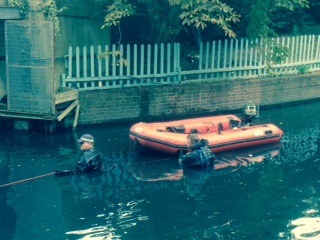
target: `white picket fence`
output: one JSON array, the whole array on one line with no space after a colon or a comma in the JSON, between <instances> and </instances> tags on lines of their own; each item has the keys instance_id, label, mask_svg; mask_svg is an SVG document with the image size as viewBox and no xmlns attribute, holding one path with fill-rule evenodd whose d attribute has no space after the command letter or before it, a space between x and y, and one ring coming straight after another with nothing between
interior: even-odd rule
<instances>
[{"instance_id":1,"label":"white picket fence","mask_svg":"<svg viewBox=\"0 0 320 240\"><path fill-rule=\"evenodd\" d=\"M111 46L104 46L76 48L69 47L69 52L65 59L66 70L67 74L62 74L62 86L69 87L76 87L81 90L100 89L141 86L160 84L177 84L183 81L206 79L239 78L262 77L268 76L266 54L270 50L265 41L258 39L253 42L248 39L225 39L227 40L202 43L198 52L188 52L180 48L180 43L168 44L141 45ZM273 71L280 75L303 73L309 71L320 71L320 36L307 35L294 37L285 37L273 39L274 43L278 46L286 47L289 51L289 55L280 63L272 63Z\"/></svg>"}]
</instances>

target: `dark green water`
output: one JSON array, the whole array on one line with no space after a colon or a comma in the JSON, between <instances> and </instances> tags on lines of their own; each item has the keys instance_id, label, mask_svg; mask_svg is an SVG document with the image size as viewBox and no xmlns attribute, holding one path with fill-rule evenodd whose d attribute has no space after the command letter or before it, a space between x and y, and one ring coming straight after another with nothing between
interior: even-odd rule
<instances>
[{"instance_id":1,"label":"dark green water","mask_svg":"<svg viewBox=\"0 0 320 240\"><path fill-rule=\"evenodd\" d=\"M320 101L294 106L263 110L255 123L272 123L277 125L286 133L281 143L252 149L246 149L217 155L217 160L233 166L226 169L215 170L205 169L201 171L180 169L175 158L169 158L158 153L130 151L128 133L130 126L114 127L97 126L88 128L79 128L74 134L70 132L49 135L38 133L12 132L1 131L0 160L0 185L22 180L49 173L56 169L73 168L78 158L78 147L75 140L85 133L92 133L96 139L96 146L106 158L106 169L116 163L114 170L92 175L59 177L49 176L24 182L7 187L0 187L0 239L28 240L59 239L120 239L124 240L223 239L249 240L300 239L320 239L320 177L319 173L320 165Z\"/></svg>"}]
</instances>

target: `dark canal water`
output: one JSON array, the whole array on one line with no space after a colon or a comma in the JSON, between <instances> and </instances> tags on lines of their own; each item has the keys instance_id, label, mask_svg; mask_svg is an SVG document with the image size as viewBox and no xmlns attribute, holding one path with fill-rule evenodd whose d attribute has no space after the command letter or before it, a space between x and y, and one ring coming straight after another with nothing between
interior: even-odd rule
<instances>
[{"instance_id":1,"label":"dark canal water","mask_svg":"<svg viewBox=\"0 0 320 240\"><path fill-rule=\"evenodd\" d=\"M228 165L230 167L221 169L185 170L180 169L176 159L153 152L130 151L130 144L128 136L129 126L115 127L98 126L77 128L76 133L67 132L50 135L41 133L7 132L2 129L0 149L0 185L31 178L52 172L56 169L68 169L74 166L78 158L78 147L75 140L85 133L92 133L96 139L96 146L106 158L106 169L116 164L112 170L97 174L64 177L48 176L0 188L0 239L28 240L59 239L119 239L123 240L226 239L246 240L303 239L320 239L320 160L320 101L300 105L262 110L256 123L273 123L279 126L285 133L281 143L250 149L246 149L217 155L218 168Z\"/></svg>"}]
</instances>

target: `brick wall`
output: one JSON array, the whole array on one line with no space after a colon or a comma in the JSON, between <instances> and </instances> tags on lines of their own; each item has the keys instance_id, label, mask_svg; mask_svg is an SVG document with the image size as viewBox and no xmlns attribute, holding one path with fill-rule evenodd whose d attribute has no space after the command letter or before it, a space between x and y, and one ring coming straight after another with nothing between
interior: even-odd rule
<instances>
[{"instance_id":1,"label":"brick wall","mask_svg":"<svg viewBox=\"0 0 320 240\"><path fill-rule=\"evenodd\" d=\"M272 78L240 80L228 80L192 82L169 86L159 86L105 90L86 91L80 92L80 101L81 107L79 119L79 124L88 124L108 122L108 123L157 120L194 115L202 116L241 109L246 102L250 101L253 103L259 103L261 107L275 105L289 104L295 102L310 100L320 98L320 75L319 74L310 74Z\"/></svg>"}]
</instances>

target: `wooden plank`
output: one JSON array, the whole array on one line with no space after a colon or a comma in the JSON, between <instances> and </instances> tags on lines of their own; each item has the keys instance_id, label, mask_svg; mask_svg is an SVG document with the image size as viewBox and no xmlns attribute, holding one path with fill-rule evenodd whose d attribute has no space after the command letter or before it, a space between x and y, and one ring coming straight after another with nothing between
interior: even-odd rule
<instances>
[{"instance_id":1,"label":"wooden plank","mask_svg":"<svg viewBox=\"0 0 320 240\"><path fill-rule=\"evenodd\" d=\"M80 78L80 49L78 46L76 49L76 77L79 78Z\"/></svg>"},{"instance_id":2,"label":"wooden plank","mask_svg":"<svg viewBox=\"0 0 320 240\"><path fill-rule=\"evenodd\" d=\"M123 57L123 53L124 49L123 50L123 46L121 43L119 50L120 51L119 55L119 59L117 65L119 68L119 74L117 75L122 76L123 76L123 65L124 67L123 59L124 61ZM120 79L120 85L123 85L124 84L122 79Z\"/></svg>"},{"instance_id":3,"label":"wooden plank","mask_svg":"<svg viewBox=\"0 0 320 240\"><path fill-rule=\"evenodd\" d=\"M78 122L80 108L80 104L77 104L76 109L74 121L73 126L73 131L76 129Z\"/></svg>"},{"instance_id":4,"label":"wooden plank","mask_svg":"<svg viewBox=\"0 0 320 240\"><path fill-rule=\"evenodd\" d=\"M171 66L172 62L171 55L171 45L169 42L167 45L167 66L166 73L170 73L171 71ZM175 57L173 54L174 60L173 58L173 62L176 61ZM176 45L172 46L175 47L175 46ZM169 80L168 77L167 80Z\"/></svg>"},{"instance_id":5,"label":"wooden plank","mask_svg":"<svg viewBox=\"0 0 320 240\"><path fill-rule=\"evenodd\" d=\"M133 72L134 76L137 76L138 75L137 70L138 69L137 64L138 61L137 58L138 53L137 55L138 50L137 48L137 44L134 44L134 57L133 55L134 61L134 67Z\"/></svg>"},{"instance_id":6,"label":"wooden plank","mask_svg":"<svg viewBox=\"0 0 320 240\"><path fill-rule=\"evenodd\" d=\"M249 65L250 67L254 66L253 63L253 46L251 42L250 46L249 57ZM252 71L249 71L249 75L252 75Z\"/></svg>"},{"instance_id":7,"label":"wooden plank","mask_svg":"<svg viewBox=\"0 0 320 240\"><path fill-rule=\"evenodd\" d=\"M203 44L201 41L199 48L200 49L199 54L199 59L198 70L201 70L202 68L203 51ZM198 77L200 79L202 78L201 74L199 74Z\"/></svg>"},{"instance_id":8,"label":"wooden plank","mask_svg":"<svg viewBox=\"0 0 320 240\"><path fill-rule=\"evenodd\" d=\"M239 43L238 39L235 39L235 44L234 59L234 65L232 66L237 67L238 65L238 49Z\"/></svg>"},{"instance_id":9,"label":"wooden plank","mask_svg":"<svg viewBox=\"0 0 320 240\"><path fill-rule=\"evenodd\" d=\"M219 69L220 68L220 64L221 52L221 40L218 40L218 50L217 63L217 67L215 68ZM216 77L220 77L220 75L216 75Z\"/></svg>"},{"instance_id":10,"label":"wooden plank","mask_svg":"<svg viewBox=\"0 0 320 240\"><path fill-rule=\"evenodd\" d=\"M119 76L123 76L124 62L123 63L124 59L123 54L124 53L124 49L122 43L120 46L119 61L118 59L119 63L118 62L119 70Z\"/></svg>"},{"instance_id":11,"label":"wooden plank","mask_svg":"<svg viewBox=\"0 0 320 240\"><path fill-rule=\"evenodd\" d=\"M291 42L290 58L290 63L293 63L295 59L294 56L295 56L295 52L294 51L297 39L296 37L292 37ZM293 71L296 69L293 67L291 67L290 70Z\"/></svg>"},{"instance_id":12,"label":"wooden plank","mask_svg":"<svg viewBox=\"0 0 320 240\"><path fill-rule=\"evenodd\" d=\"M70 45L69 49L68 58L68 76L69 78L73 77L72 74L72 48Z\"/></svg>"},{"instance_id":13,"label":"wooden plank","mask_svg":"<svg viewBox=\"0 0 320 240\"><path fill-rule=\"evenodd\" d=\"M160 67L159 71L160 73L164 73L164 56L165 58L164 44L162 44L164 43L160 44L160 65L159 69ZM162 83L164 79L162 78L160 80ZM158 72L156 67L156 72L154 73L158 73ZM158 55L157 53L157 57L158 59Z\"/></svg>"},{"instance_id":14,"label":"wooden plank","mask_svg":"<svg viewBox=\"0 0 320 240\"><path fill-rule=\"evenodd\" d=\"M233 39L230 39L230 45L229 54L228 67L231 68L232 68L233 54ZM231 77L231 72L228 72L228 77Z\"/></svg>"},{"instance_id":15,"label":"wooden plank","mask_svg":"<svg viewBox=\"0 0 320 240\"><path fill-rule=\"evenodd\" d=\"M154 58L153 62L154 60L153 66L154 64L153 73L156 74L158 73L158 52L159 54L158 44L155 44L154 47ZM152 65L152 64L151 60L150 63L148 60L148 64ZM152 66L148 67L151 68L151 67ZM161 62L160 63L161 65Z\"/></svg>"},{"instance_id":16,"label":"wooden plank","mask_svg":"<svg viewBox=\"0 0 320 240\"><path fill-rule=\"evenodd\" d=\"M87 64L87 49L85 45L83 48L83 77L87 77L87 73L88 69Z\"/></svg>"},{"instance_id":17,"label":"wooden plank","mask_svg":"<svg viewBox=\"0 0 320 240\"><path fill-rule=\"evenodd\" d=\"M303 44L303 36L300 36L300 40L299 51L299 60L297 61L302 62L303 58L302 58Z\"/></svg>"},{"instance_id":18,"label":"wooden plank","mask_svg":"<svg viewBox=\"0 0 320 240\"><path fill-rule=\"evenodd\" d=\"M0 10L0 19L3 20L16 20L23 19L23 18L20 13L21 13L21 10L17 7L2 7L1 5Z\"/></svg>"},{"instance_id":19,"label":"wooden plank","mask_svg":"<svg viewBox=\"0 0 320 240\"><path fill-rule=\"evenodd\" d=\"M112 56L111 60L112 72L112 76L116 76L116 67L117 63L116 60L117 62L116 57L116 46L114 43L112 46L112 51L111 56Z\"/></svg>"},{"instance_id":20,"label":"wooden plank","mask_svg":"<svg viewBox=\"0 0 320 240\"><path fill-rule=\"evenodd\" d=\"M102 60L103 58L101 57L102 55L101 45L98 45L97 51L97 55L98 69L98 77L102 77Z\"/></svg>"},{"instance_id":21,"label":"wooden plank","mask_svg":"<svg viewBox=\"0 0 320 240\"><path fill-rule=\"evenodd\" d=\"M91 73L90 77L95 77L95 63L94 50L94 46L90 46L90 67Z\"/></svg>"},{"instance_id":22,"label":"wooden plank","mask_svg":"<svg viewBox=\"0 0 320 240\"><path fill-rule=\"evenodd\" d=\"M71 105L60 114L57 118L58 121L60 121L77 106L78 103L79 105L79 100L75 100Z\"/></svg>"},{"instance_id":23,"label":"wooden plank","mask_svg":"<svg viewBox=\"0 0 320 240\"><path fill-rule=\"evenodd\" d=\"M140 75L144 75L144 53L145 55L144 50L144 46L145 45L141 44L140 53Z\"/></svg>"},{"instance_id":24,"label":"wooden plank","mask_svg":"<svg viewBox=\"0 0 320 240\"><path fill-rule=\"evenodd\" d=\"M216 49L216 41L212 41L211 60L211 68L214 69L215 67L215 59L216 51L215 53ZM214 76L214 74L211 74L211 78L215 77Z\"/></svg>"},{"instance_id":25,"label":"wooden plank","mask_svg":"<svg viewBox=\"0 0 320 240\"><path fill-rule=\"evenodd\" d=\"M239 61L239 67L242 67L243 63L243 46L244 42L243 37L240 41L240 52L239 56L240 54ZM239 71L238 76L242 76L242 73L240 72Z\"/></svg>"},{"instance_id":26,"label":"wooden plank","mask_svg":"<svg viewBox=\"0 0 320 240\"><path fill-rule=\"evenodd\" d=\"M180 53L180 47L179 49L180 45L178 44L174 44L173 52L174 58L172 71L174 72L177 71L177 70L180 66L180 57L179 59Z\"/></svg>"},{"instance_id":27,"label":"wooden plank","mask_svg":"<svg viewBox=\"0 0 320 240\"><path fill-rule=\"evenodd\" d=\"M180 55L181 57L180 48L180 44L176 43L174 45L174 57L175 55L174 60L175 58L174 65L175 63L173 70L174 72L182 70L180 68L181 65L180 64Z\"/></svg>"},{"instance_id":28,"label":"wooden plank","mask_svg":"<svg viewBox=\"0 0 320 240\"><path fill-rule=\"evenodd\" d=\"M209 54L210 56L209 52L210 46L208 41L206 44L206 48L205 63L205 69L208 69L209 67ZM206 78L209 76L205 75L205 79Z\"/></svg>"},{"instance_id":29,"label":"wooden plank","mask_svg":"<svg viewBox=\"0 0 320 240\"><path fill-rule=\"evenodd\" d=\"M254 46L254 65L257 66L259 65L258 60L258 40L256 37ZM258 71L256 71L255 74L258 75L259 75Z\"/></svg>"},{"instance_id":30,"label":"wooden plank","mask_svg":"<svg viewBox=\"0 0 320 240\"><path fill-rule=\"evenodd\" d=\"M75 100L78 99L79 95L79 90L75 89L76 90L66 91L68 92L57 93L55 96L55 103L56 105L62 103L69 101Z\"/></svg>"},{"instance_id":31,"label":"wooden plank","mask_svg":"<svg viewBox=\"0 0 320 240\"><path fill-rule=\"evenodd\" d=\"M312 50L311 45L311 40L312 40L310 35L306 37L308 38L308 40L306 50L306 61L308 62L310 59L310 51Z\"/></svg>"},{"instance_id":32,"label":"wooden plank","mask_svg":"<svg viewBox=\"0 0 320 240\"><path fill-rule=\"evenodd\" d=\"M295 57L294 62L299 62L299 55L300 57L299 52L299 47L300 45L299 44L300 40L299 42L300 37L298 37L296 38L295 51ZM296 67L295 69L297 70Z\"/></svg>"},{"instance_id":33,"label":"wooden plank","mask_svg":"<svg viewBox=\"0 0 320 240\"><path fill-rule=\"evenodd\" d=\"M55 120L56 116L57 115L51 114L41 114L22 112L12 111L4 110L0 110L0 117L9 118L26 119L44 120L51 120L49 121Z\"/></svg>"},{"instance_id":34,"label":"wooden plank","mask_svg":"<svg viewBox=\"0 0 320 240\"><path fill-rule=\"evenodd\" d=\"M224 55L223 64L223 68L226 69L227 57L228 47L228 43L227 39L225 39L224 44ZM222 73L223 77L226 77L226 73L224 72Z\"/></svg>"},{"instance_id":35,"label":"wooden plank","mask_svg":"<svg viewBox=\"0 0 320 240\"><path fill-rule=\"evenodd\" d=\"M316 53L315 58L316 60L320 58L319 54L320 42L320 36L319 34L317 38L318 38L316 49ZM319 67L319 63L317 63L316 66Z\"/></svg>"},{"instance_id":36,"label":"wooden plank","mask_svg":"<svg viewBox=\"0 0 320 240\"><path fill-rule=\"evenodd\" d=\"M263 59L264 61L262 52L263 50L263 42L264 41L260 40L260 45L259 43L260 50L259 55L260 53L259 66L261 66L266 63L263 62ZM261 75L262 77L264 73L265 74L264 68L259 68L258 73L259 78Z\"/></svg>"},{"instance_id":37,"label":"wooden plank","mask_svg":"<svg viewBox=\"0 0 320 240\"><path fill-rule=\"evenodd\" d=\"M131 72L131 48L129 44L127 44L126 49L126 59L127 63L126 70L126 75L128 75L129 76Z\"/></svg>"},{"instance_id":38,"label":"wooden plank","mask_svg":"<svg viewBox=\"0 0 320 240\"><path fill-rule=\"evenodd\" d=\"M109 53L109 46L106 45L105 48L105 57L104 55L105 59L105 76L109 76L110 66L109 68L110 64L109 56L110 58Z\"/></svg>"},{"instance_id":39,"label":"wooden plank","mask_svg":"<svg viewBox=\"0 0 320 240\"><path fill-rule=\"evenodd\" d=\"M246 68L248 64L248 55L249 47L249 43L248 39L246 39L245 44L245 50L244 50L245 52L244 63L243 67ZM247 74L247 71L244 71L243 77L244 76L248 75Z\"/></svg>"}]
</instances>

